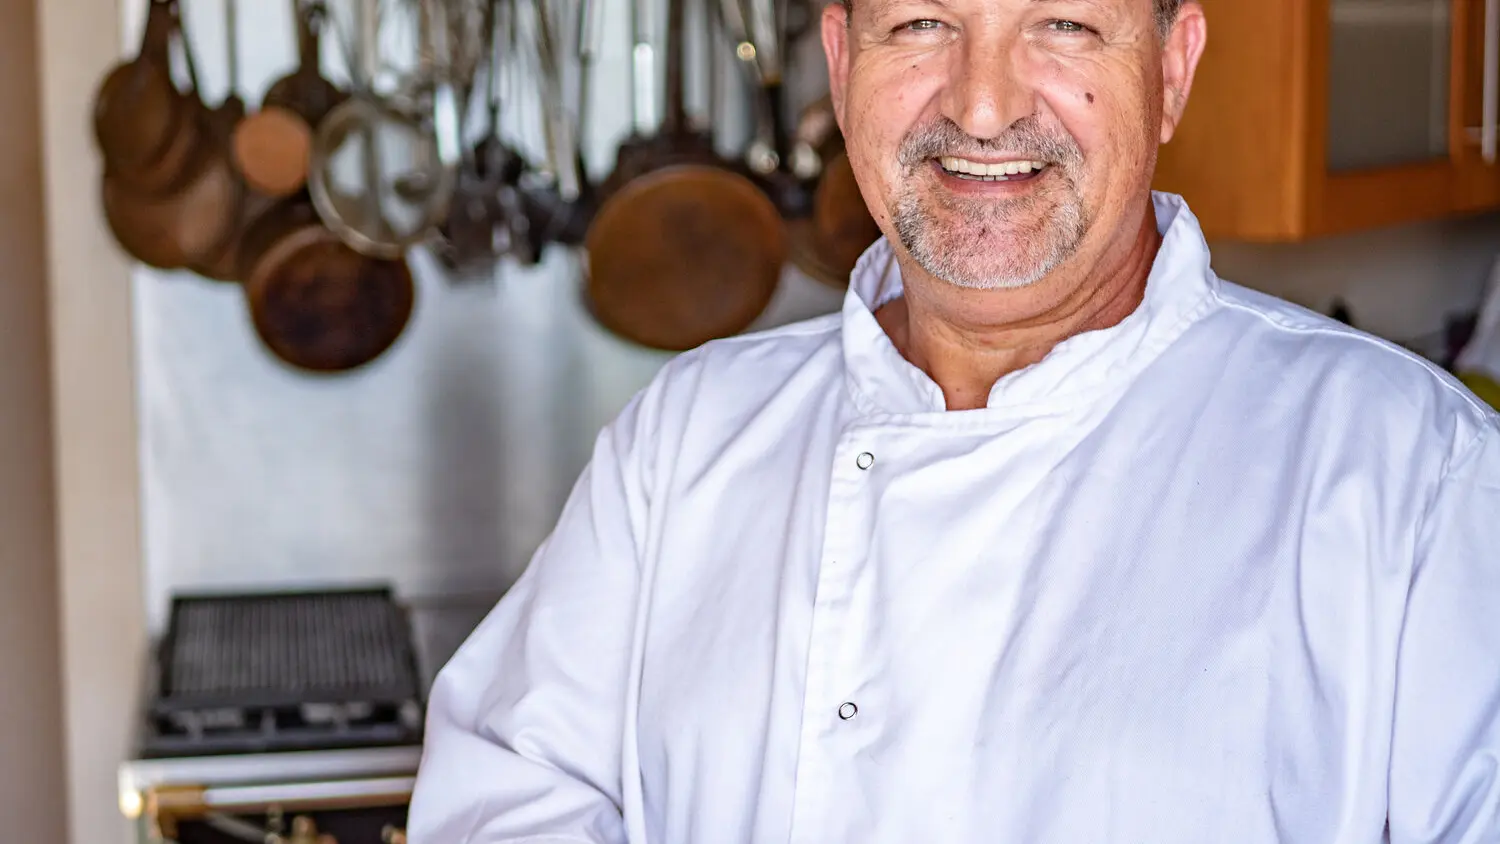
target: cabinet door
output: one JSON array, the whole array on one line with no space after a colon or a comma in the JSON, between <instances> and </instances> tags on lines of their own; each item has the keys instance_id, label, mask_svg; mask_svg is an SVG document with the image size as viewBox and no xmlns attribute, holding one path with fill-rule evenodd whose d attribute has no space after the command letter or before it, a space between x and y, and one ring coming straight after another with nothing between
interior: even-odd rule
<instances>
[{"instance_id":1,"label":"cabinet door","mask_svg":"<svg viewBox=\"0 0 1500 844\"><path fill-rule=\"evenodd\" d=\"M1450 127L1451 155L1460 168L1458 205L1462 211L1500 206L1500 0L1461 0L1456 4L1453 70L1458 79L1452 90Z\"/></svg>"},{"instance_id":2,"label":"cabinet door","mask_svg":"<svg viewBox=\"0 0 1500 844\"><path fill-rule=\"evenodd\" d=\"M1311 190L1311 229L1323 234L1447 216L1496 205L1500 198L1500 169L1479 156L1470 131L1493 83L1485 84L1485 72L1496 54L1485 32L1500 24L1500 15L1485 16L1486 7L1500 5L1500 0L1327 0L1326 67L1322 144L1323 180Z\"/></svg>"},{"instance_id":3,"label":"cabinet door","mask_svg":"<svg viewBox=\"0 0 1500 844\"><path fill-rule=\"evenodd\" d=\"M1452 0L1331 0L1329 25L1326 163L1329 174L1444 161L1450 156L1450 119L1453 31Z\"/></svg>"}]
</instances>

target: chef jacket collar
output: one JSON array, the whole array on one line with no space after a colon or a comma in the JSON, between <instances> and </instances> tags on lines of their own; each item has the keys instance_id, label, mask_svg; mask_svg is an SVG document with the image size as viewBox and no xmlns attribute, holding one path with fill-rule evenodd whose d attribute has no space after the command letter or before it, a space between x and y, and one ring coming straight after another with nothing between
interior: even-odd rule
<instances>
[{"instance_id":1,"label":"chef jacket collar","mask_svg":"<svg viewBox=\"0 0 1500 844\"><path fill-rule=\"evenodd\" d=\"M1081 333L1058 344L1040 362L1003 376L991 389L986 408L949 414L989 416L1047 412L1096 396L1113 395L1213 305L1217 279L1211 268L1209 250L1198 221L1180 196L1153 192L1153 205L1162 242L1149 275L1143 300L1134 312L1113 327ZM904 286L889 242L882 237L863 254L854 268L842 312L842 338L847 382L855 401L865 413L905 415L947 412L941 388L925 373L902 357L873 315L879 307L901 295Z\"/></svg>"}]
</instances>

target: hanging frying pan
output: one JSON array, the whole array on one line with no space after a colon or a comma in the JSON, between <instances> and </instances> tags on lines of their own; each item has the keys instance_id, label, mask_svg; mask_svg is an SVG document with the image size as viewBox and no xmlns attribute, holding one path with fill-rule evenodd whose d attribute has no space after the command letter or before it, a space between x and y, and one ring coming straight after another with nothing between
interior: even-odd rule
<instances>
[{"instance_id":1,"label":"hanging frying pan","mask_svg":"<svg viewBox=\"0 0 1500 844\"><path fill-rule=\"evenodd\" d=\"M135 193L160 194L179 190L192 171L193 160L204 139L203 104L194 90L187 94L178 91L171 78L170 47L174 39L184 48L180 15L174 0L165 3L153 1L141 60L117 68L105 82L96 104L96 130L109 180ZM151 97L143 95L140 110L131 109L130 85L142 85L144 91L155 91L155 73L162 73L173 103L168 136L149 159L135 159L134 154L144 150L148 138L162 122ZM140 146L132 152L132 144Z\"/></svg>"},{"instance_id":2,"label":"hanging frying pan","mask_svg":"<svg viewBox=\"0 0 1500 844\"><path fill-rule=\"evenodd\" d=\"M95 141L108 169L129 173L157 162L181 134L184 120L193 110L174 83L171 73L170 46L179 27L176 0L149 0L141 45L135 57L117 64L105 77L96 91L92 119Z\"/></svg>"},{"instance_id":3,"label":"hanging frying pan","mask_svg":"<svg viewBox=\"0 0 1500 844\"><path fill-rule=\"evenodd\" d=\"M278 358L296 369L318 373L346 372L363 366L382 356L403 333L415 306L415 284L405 259L385 260L359 254L323 225L318 214L304 195L284 200L257 221L247 234L241 273L254 329L262 344Z\"/></svg>"},{"instance_id":4,"label":"hanging frying pan","mask_svg":"<svg viewBox=\"0 0 1500 844\"><path fill-rule=\"evenodd\" d=\"M162 269L179 269L203 256L214 254L229 238L234 224L242 187L221 143L215 142L214 123L218 118L204 106L198 93L197 74L188 39L180 37L191 87L185 121L194 128L189 135L193 140L180 172L169 180L171 187L161 192L147 192L135 187L118 169L106 169L101 186L101 200L106 223L123 249L142 263ZM180 20L176 29L181 37Z\"/></svg>"},{"instance_id":5,"label":"hanging frying pan","mask_svg":"<svg viewBox=\"0 0 1500 844\"><path fill-rule=\"evenodd\" d=\"M690 129L685 107L684 52L685 0L668 0L666 87L668 104L662 131L633 164L640 171L605 198L587 234L588 276L585 293L591 312L606 328L639 344L677 352L744 330L765 310L777 286L786 250L784 227L774 205L734 162L725 161L714 151L712 138Z\"/></svg>"}]
</instances>

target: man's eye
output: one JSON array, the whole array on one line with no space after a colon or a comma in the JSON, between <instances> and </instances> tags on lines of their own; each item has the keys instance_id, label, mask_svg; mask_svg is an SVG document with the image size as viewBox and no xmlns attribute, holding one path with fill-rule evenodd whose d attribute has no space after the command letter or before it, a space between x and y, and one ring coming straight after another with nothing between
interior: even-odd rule
<instances>
[{"instance_id":1,"label":"man's eye","mask_svg":"<svg viewBox=\"0 0 1500 844\"><path fill-rule=\"evenodd\" d=\"M935 30L943 26L939 21L928 19L921 19L904 23L896 29L900 30L922 32Z\"/></svg>"},{"instance_id":2,"label":"man's eye","mask_svg":"<svg viewBox=\"0 0 1500 844\"><path fill-rule=\"evenodd\" d=\"M1061 32L1071 34L1079 34L1092 32L1091 28L1083 24L1074 21L1064 20L1054 20L1047 23L1048 28Z\"/></svg>"}]
</instances>

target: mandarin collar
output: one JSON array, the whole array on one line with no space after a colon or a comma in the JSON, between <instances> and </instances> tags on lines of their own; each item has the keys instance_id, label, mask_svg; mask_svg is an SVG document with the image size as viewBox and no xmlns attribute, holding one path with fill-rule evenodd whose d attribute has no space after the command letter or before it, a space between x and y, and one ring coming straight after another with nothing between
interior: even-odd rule
<instances>
[{"instance_id":1,"label":"mandarin collar","mask_svg":"<svg viewBox=\"0 0 1500 844\"><path fill-rule=\"evenodd\" d=\"M1144 297L1137 309L1115 326L1076 335L1057 345L1039 362L1002 377L992 388L985 409L953 412L950 416L1012 414L1031 411L1045 412L1098 395L1113 394L1122 382L1134 376L1212 306L1217 279L1210 266L1210 252L1198 221L1181 196L1153 191L1152 202L1162 240L1147 281ZM857 404L867 413L903 415L947 413L941 389L928 375L904 359L873 316L878 308L901 295L904 283L890 243L882 236L861 257L854 268L842 310L842 341L847 383Z\"/></svg>"}]
</instances>

